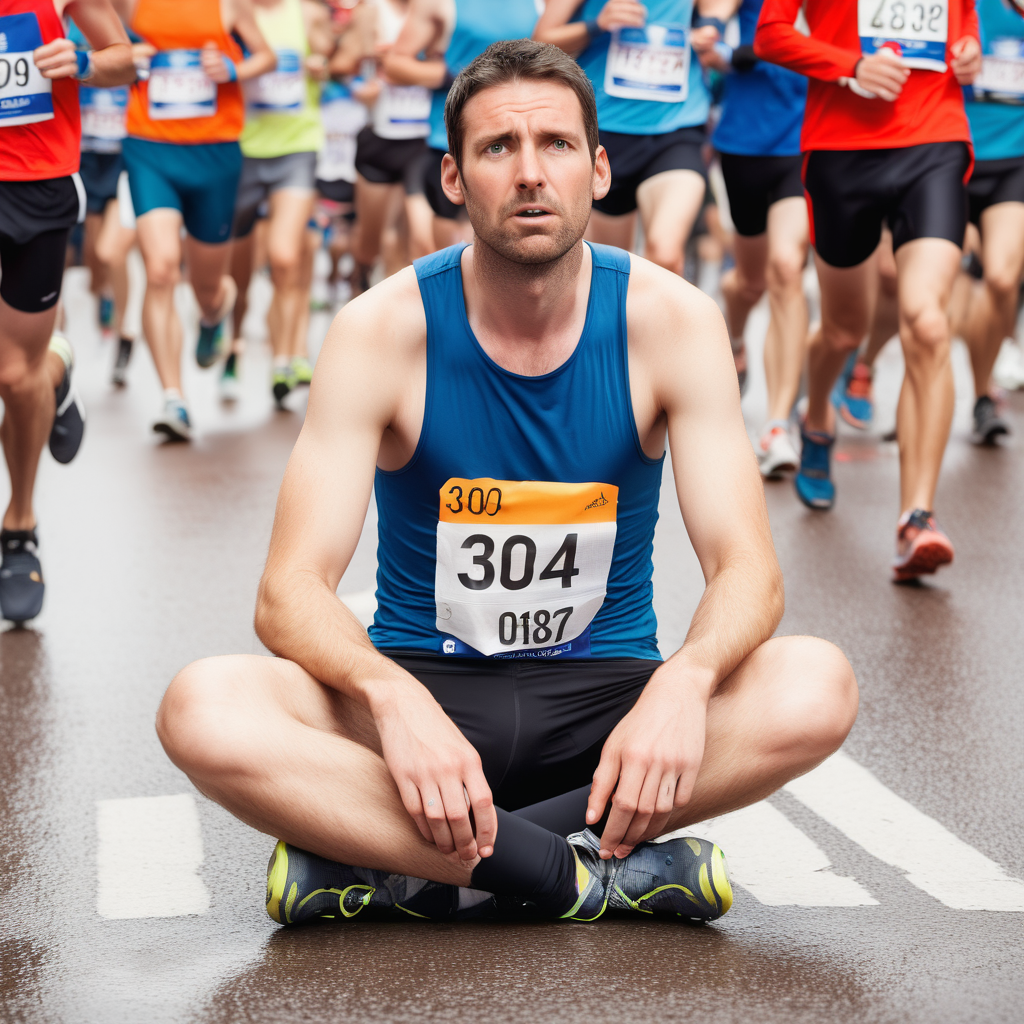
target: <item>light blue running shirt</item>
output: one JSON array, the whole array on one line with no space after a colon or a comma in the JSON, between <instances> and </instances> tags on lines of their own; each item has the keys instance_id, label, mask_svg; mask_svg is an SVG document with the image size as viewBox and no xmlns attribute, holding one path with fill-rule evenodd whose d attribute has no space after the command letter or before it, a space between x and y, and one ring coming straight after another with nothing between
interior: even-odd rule
<instances>
[{"instance_id":1,"label":"light blue running shirt","mask_svg":"<svg viewBox=\"0 0 1024 1024\"><path fill-rule=\"evenodd\" d=\"M1024 156L1024 19L1001 0L977 0L983 55L982 71L973 85L964 88L965 104L973 140L976 160L983 161L1009 159Z\"/></svg>"},{"instance_id":2,"label":"light blue running shirt","mask_svg":"<svg viewBox=\"0 0 1024 1024\"><path fill-rule=\"evenodd\" d=\"M593 272L585 324L575 350L561 366L542 376L522 376L500 367L482 349L467 321L459 245L415 261L427 328L427 373L424 418L417 448L406 466L395 472L376 471L375 490L378 513L377 611L368 634L377 648L470 657L527 658L659 658L652 598L652 551L664 457L652 460L643 452L635 423L629 384L625 307L630 268L628 252L591 244Z\"/></svg>"},{"instance_id":3,"label":"light blue running shirt","mask_svg":"<svg viewBox=\"0 0 1024 1024\"><path fill-rule=\"evenodd\" d=\"M693 0L644 0L649 16L644 29L625 28L596 36L577 60L592 82L596 96L599 128L605 131L636 135L661 135L681 128L704 125L710 111L710 96L699 61L690 46L689 39L693 10ZM607 0L585 0L574 19L582 21L596 19Z\"/></svg>"},{"instance_id":4,"label":"light blue running shirt","mask_svg":"<svg viewBox=\"0 0 1024 1024\"><path fill-rule=\"evenodd\" d=\"M507 39L530 38L540 13L539 0L455 0L456 21L451 39L445 54L445 62L452 73L457 74L494 42ZM430 148L447 152L448 145L443 113L448 90L435 90L432 97L428 143Z\"/></svg>"}]
</instances>

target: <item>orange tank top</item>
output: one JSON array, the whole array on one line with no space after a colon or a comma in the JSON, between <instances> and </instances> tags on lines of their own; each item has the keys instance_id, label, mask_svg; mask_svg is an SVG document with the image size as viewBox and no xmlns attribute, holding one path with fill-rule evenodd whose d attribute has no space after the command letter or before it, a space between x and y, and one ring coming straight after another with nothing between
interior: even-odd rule
<instances>
[{"instance_id":1,"label":"orange tank top","mask_svg":"<svg viewBox=\"0 0 1024 1024\"><path fill-rule=\"evenodd\" d=\"M131 89L127 115L127 131L130 136L169 143L190 144L237 141L244 125L245 111L241 85L236 82L215 85L199 70L198 51L210 41L237 64L242 58L241 47L223 28L220 11L220 0L138 0L130 28L159 51L152 59L149 80L137 82Z\"/></svg>"}]
</instances>

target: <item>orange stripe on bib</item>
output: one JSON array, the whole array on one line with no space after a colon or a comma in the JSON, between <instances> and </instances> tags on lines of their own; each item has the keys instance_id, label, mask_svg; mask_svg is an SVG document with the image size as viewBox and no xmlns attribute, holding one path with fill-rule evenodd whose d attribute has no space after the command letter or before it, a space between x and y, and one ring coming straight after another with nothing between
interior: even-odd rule
<instances>
[{"instance_id":1,"label":"orange stripe on bib","mask_svg":"<svg viewBox=\"0 0 1024 1024\"><path fill-rule=\"evenodd\" d=\"M511 525L528 524L575 524L615 522L617 517L618 486L602 483L571 483L536 481L512 481L487 478L449 478L440 490L439 521L453 523L486 522Z\"/></svg>"}]
</instances>

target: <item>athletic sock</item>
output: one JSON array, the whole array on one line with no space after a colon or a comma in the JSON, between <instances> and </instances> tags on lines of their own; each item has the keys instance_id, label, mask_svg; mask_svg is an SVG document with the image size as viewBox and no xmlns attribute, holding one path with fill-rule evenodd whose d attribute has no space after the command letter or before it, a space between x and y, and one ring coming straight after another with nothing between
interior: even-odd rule
<instances>
[{"instance_id":1,"label":"athletic sock","mask_svg":"<svg viewBox=\"0 0 1024 1024\"><path fill-rule=\"evenodd\" d=\"M498 834L492 855L481 860L472 873L470 887L503 896L521 898L536 904L543 913L558 917L571 909L577 898L575 858L570 847L563 837L524 818L497 808Z\"/></svg>"}]
</instances>

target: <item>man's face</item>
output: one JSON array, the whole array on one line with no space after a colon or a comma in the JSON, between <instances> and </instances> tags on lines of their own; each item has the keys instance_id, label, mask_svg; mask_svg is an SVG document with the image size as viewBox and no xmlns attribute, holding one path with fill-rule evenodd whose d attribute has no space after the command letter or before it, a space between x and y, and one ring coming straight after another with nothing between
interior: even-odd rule
<instances>
[{"instance_id":1,"label":"man's face","mask_svg":"<svg viewBox=\"0 0 1024 1024\"><path fill-rule=\"evenodd\" d=\"M593 199L605 196L611 182L606 153L600 147L593 165L586 140L581 105L570 87L547 81L525 81L482 90L470 98L463 111L464 136L461 173L449 154L442 169L443 190L454 203L465 203L476 236L508 260L525 264L541 264L558 259L579 242L586 229Z\"/></svg>"}]
</instances>

